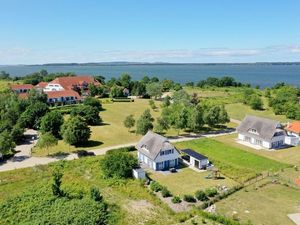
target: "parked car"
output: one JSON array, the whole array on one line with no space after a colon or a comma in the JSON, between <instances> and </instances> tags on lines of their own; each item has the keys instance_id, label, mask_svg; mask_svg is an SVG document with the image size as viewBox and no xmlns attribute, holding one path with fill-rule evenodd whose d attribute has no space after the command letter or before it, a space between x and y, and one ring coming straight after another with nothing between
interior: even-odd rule
<instances>
[{"instance_id":1,"label":"parked car","mask_svg":"<svg viewBox=\"0 0 300 225\"><path fill-rule=\"evenodd\" d=\"M173 173L177 172L176 168L171 168L168 170L172 173Z\"/></svg>"}]
</instances>

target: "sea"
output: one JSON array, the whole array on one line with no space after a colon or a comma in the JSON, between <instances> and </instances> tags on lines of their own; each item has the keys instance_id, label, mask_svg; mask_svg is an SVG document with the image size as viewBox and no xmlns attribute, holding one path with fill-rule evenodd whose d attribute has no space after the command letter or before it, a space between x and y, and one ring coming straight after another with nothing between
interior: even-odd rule
<instances>
[{"instance_id":1,"label":"sea","mask_svg":"<svg viewBox=\"0 0 300 225\"><path fill-rule=\"evenodd\" d=\"M102 65L27 65L5 66L0 66L0 71L4 70L14 76L22 76L45 69L50 73L53 72L73 72L79 75L102 75L108 80L113 77L119 77L122 73L127 73L131 75L132 79L137 80L146 75L150 77L156 76L160 79L170 79L180 83L184 83L193 81L195 83L210 76L218 77L227 76L232 76L238 81L245 83L249 83L253 86L259 85L261 88L270 87L277 83L282 82L300 87L300 64L126 64L122 65L118 64L104 64Z\"/></svg>"}]
</instances>

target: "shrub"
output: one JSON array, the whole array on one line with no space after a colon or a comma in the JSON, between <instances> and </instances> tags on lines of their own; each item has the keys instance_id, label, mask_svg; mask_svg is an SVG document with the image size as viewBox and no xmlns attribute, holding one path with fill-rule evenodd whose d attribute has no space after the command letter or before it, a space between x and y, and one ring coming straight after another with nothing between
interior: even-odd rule
<instances>
[{"instance_id":1,"label":"shrub","mask_svg":"<svg viewBox=\"0 0 300 225\"><path fill-rule=\"evenodd\" d=\"M190 202L196 202L196 198L195 200L194 196L190 195L184 195L183 199L185 200L183 201Z\"/></svg>"},{"instance_id":2,"label":"shrub","mask_svg":"<svg viewBox=\"0 0 300 225\"><path fill-rule=\"evenodd\" d=\"M164 198L169 197L173 196L172 195L170 191L165 187L163 187L161 191L161 193Z\"/></svg>"},{"instance_id":3,"label":"shrub","mask_svg":"<svg viewBox=\"0 0 300 225\"><path fill-rule=\"evenodd\" d=\"M156 192L161 191L163 187L157 182L156 181L152 181L150 184L150 188L151 190Z\"/></svg>"},{"instance_id":4,"label":"shrub","mask_svg":"<svg viewBox=\"0 0 300 225\"><path fill-rule=\"evenodd\" d=\"M127 152L121 151L112 151L107 154L104 157L101 161L100 165L104 175L107 178L114 178L112 177L119 178L128 178L132 177L132 169L138 166L138 162L135 156L132 155Z\"/></svg>"},{"instance_id":5,"label":"shrub","mask_svg":"<svg viewBox=\"0 0 300 225\"><path fill-rule=\"evenodd\" d=\"M172 201L172 203L176 204L181 203L181 198L178 196L174 196L171 201Z\"/></svg>"},{"instance_id":6,"label":"shrub","mask_svg":"<svg viewBox=\"0 0 300 225\"><path fill-rule=\"evenodd\" d=\"M200 201L204 201L208 200L208 198L205 193L205 192L201 190L197 190L199 191L196 191L195 195L196 199Z\"/></svg>"},{"instance_id":7,"label":"shrub","mask_svg":"<svg viewBox=\"0 0 300 225\"><path fill-rule=\"evenodd\" d=\"M100 101L98 99L91 97L87 97L84 101L83 103L84 105L88 105L94 107L95 107L99 110L103 109L102 108L102 105Z\"/></svg>"},{"instance_id":8,"label":"shrub","mask_svg":"<svg viewBox=\"0 0 300 225\"><path fill-rule=\"evenodd\" d=\"M88 125L99 125L102 121L102 120L99 115L99 109L95 107L88 105L81 105L77 107L72 109L71 114L72 117L77 116L81 116L85 120Z\"/></svg>"},{"instance_id":9,"label":"shrub","mask_svg":"<svg viewBox=\"0 0 300 225\"><path fill-rule=\"evenodd\" d=\"M213 197L218 194L217 190L214 188L209 188L205 190L205 194L209 197Z\"/></svg>"}]
</instances>

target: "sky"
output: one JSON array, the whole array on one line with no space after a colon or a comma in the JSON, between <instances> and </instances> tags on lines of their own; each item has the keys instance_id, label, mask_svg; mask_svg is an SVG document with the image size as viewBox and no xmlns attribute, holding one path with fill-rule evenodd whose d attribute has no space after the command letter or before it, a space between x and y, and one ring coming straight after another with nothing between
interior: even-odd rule
<instances>
[{"instance_id":1,"label":"sky","mask_svg":"<svg viewBox=\"0 0 300 225\"><path fill-rule=\"evenodd\" d=\"M110 62L114 61L153 62L214 63L300 61L300 0L253 0L249 1L227 0L105 0L0 0L0 65L85 62Z\"/></svg>"}]
</instances>

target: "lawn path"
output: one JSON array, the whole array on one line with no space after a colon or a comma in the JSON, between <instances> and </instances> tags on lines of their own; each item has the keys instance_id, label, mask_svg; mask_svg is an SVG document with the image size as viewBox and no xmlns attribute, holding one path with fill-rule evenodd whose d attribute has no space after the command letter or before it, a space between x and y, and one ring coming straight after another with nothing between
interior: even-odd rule
<instances>
[{"instance_id":1,"label":"lawn path","mask_svg":"<svg viewBox=\"0 0 300 225\"><path fill-rule=\"evenodd\" d=\"M29 157L16 160L14 157L12 159L8 160L0 165L0 172L12 170L22 168L33 167L37 165L43 165L47 164L61 160L73 160L78 159L78 158L77 154L73 153L66 156L48 157ZM211 138L219 136L232 134L236 132L234 131L224 131L226 132L222 132L210 134L197 135L185 136L173 137L169 138L170 142L173 143L184 141L187 141L197 139L204 137ZM87 152L92 152L96 155L102 155L106 154L107 151L120 148L134 146L138 143L136 142L132 143L130 143L119 145L117 145L90 150Z\"/></svg>"}]
</instances>

